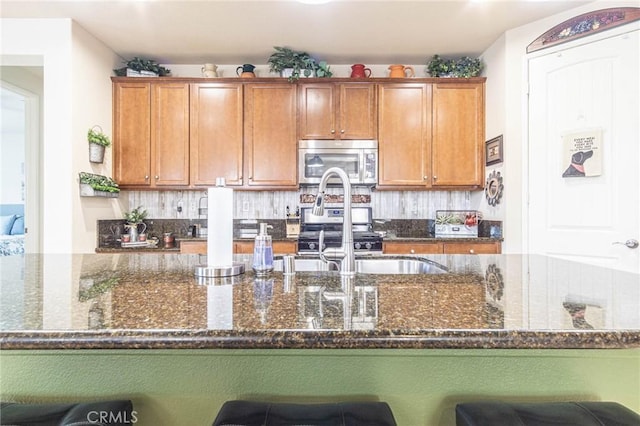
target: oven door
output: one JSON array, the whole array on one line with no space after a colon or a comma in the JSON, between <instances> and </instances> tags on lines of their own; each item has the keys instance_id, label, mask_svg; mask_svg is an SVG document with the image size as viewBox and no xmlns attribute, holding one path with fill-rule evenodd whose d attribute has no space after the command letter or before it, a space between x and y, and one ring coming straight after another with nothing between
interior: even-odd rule
<instances>
[{"instance_id":1,"label":"oven door","mask_svg":"<svg viewBox=\"0 0 640 426\"><path fill-rule=\"evenodd\" d=\"M299 150L299 183L309 185L318 185L325 171L333 167L338 167L345 171L348 176L352 185L363 184L362 177L363 169L364 165L363 150L346 148L342 149L332 149L308 148ZM340 184L339 178L331 178L328 183L331 184Z\"/></svg>"}]
</instances>

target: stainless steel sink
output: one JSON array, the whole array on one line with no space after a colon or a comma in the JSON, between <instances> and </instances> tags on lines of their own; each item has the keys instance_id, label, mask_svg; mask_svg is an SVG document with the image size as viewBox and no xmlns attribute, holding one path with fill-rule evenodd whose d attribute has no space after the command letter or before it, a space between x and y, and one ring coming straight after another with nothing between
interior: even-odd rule
<instances>
[{"instance_id":1,"label":"stainless steel sink","mask_svg":"<svg viewBox=\"0 0 640 426\"><path fill-rule=\"evenodd\" d=\"M447 273L446 267L425 259L406 257L397 257L389 258L381 257L356 258L355 263L356 273L365 274L434 274ZM313 258L295 258L295 272L339 271L339 269L336 263L326 263L319 259ZM283 271L283 261L281 257L274 259L274 271Z\"/></svg>"},{"instance_id":2,"label":"stainless steel sink","mask_svg":"<svg viewBox=\"0 0 640 426\"><path fill-rule=\"evenodd\" d=\"M356 273L373 274L433 274L446 273L447 269L436 263L422 259L408 258L368 258L366 259L356 259Z\"/></svg>"},{"instance_id":3,"label":"stainless steel sink","mask_svg":"<svg viewBox=\"0 0 640 426\"><path fill-rule=\"evenodd\" d=\"M318 258L295 258L295 265L294 267L296 272L305 272L328 271L338 271L339 269L336 263L326 263ZM274 258L274 271L283 271L283 258Z\"/></svg>"}]
</instances>

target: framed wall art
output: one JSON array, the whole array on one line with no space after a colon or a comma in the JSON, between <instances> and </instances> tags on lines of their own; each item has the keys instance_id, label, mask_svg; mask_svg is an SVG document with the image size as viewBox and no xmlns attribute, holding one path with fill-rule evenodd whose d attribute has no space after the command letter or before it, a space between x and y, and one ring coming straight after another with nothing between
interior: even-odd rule
<instances>
[{"instance_id":1,"label":"framed wall art","mask_svg":"<svg viewBox=\"0 0 640 426\"><path fill-rule=\"evenodd\" d=\"M497 164L503 162L504 155L503 150L503 135L501 135L489 140L485 144L485 150L486 166Z\"/></svg>"}]
</instances>

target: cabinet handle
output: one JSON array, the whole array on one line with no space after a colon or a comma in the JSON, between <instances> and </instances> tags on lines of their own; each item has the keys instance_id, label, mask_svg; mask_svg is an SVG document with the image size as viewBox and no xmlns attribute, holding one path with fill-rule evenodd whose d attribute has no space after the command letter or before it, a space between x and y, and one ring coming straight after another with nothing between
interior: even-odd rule
<instances>
[{"instance_id":1,"label":"cabinet handle","mask_svg":"<svg viewBox=\"0 0 640 426\"><path fill-rule=\"evenodd\" d=\"M333 134L335 134L335 129L331 129L330 133Z\"/></svg>"},{"instance_id":2,"label":"cabinet handle","mask_svg":"<svg viewBox=\"0 0 640 426\"><path fill-rule=\"evenodd\" d=\"M434 175L433 178L434 181L437 180L437 176Z\"/></svg>"},{"instance_id":3,"label":"cabinet handle","mask_svg":"<svg viewBox=\"0 0 640 426\"><path fill-rule=\"evenodd\" d=\"M423 176L423 180L426 180L424 181L428 180L428 176Z\"/></svg>"},{"instance_id":4,"label":"cabinet handle","mask_svg":"<svg viewBox=\"0 0 640 426\"><path fill-rule=\"evenodd\" d=\"M345 132L344 128L343 130L342 128L340 132L342 133L340 134L342 134L346 133Z\"/></svg>"},{"instance_id":5,"label":"cabinet handle","mask_svg":"<svg viewBox=\"0 0 640 426\"><path fill-rule=\"evenodd\" d=\"M474 249L469 249L469 253L472 254L474 254L474 252L475 254Z\"/></svg>"},{"instance_id":6,"label":"cabinet handle","mask_svg":"<svg viewBox=\"0 0 640 426\"><path fill-rule=\"evenodd\" d=\"M415 249L410 249L410 253L413 254L415 254Z\"/></svg>"},{"instance_id":7,"label":"cabinet handle","mask_svg":"<svg viewBox=\"0 0 640 426\"><path fill-rule=\"evenodd\" d=\"M145 175L144 179L147 180L149 179L149 176L147 175Z\"/></svg>"},{"instance_id":8,"label":"cabinet handle","mask_svg":"<svg viewBox=\"0 0 640 426\"><path fill-rule=\"evenodd\" d=\"M154 178L156 179L154 180L158 180L159 178L159 177L157 174Z\"/></svg>"}]
</instances>

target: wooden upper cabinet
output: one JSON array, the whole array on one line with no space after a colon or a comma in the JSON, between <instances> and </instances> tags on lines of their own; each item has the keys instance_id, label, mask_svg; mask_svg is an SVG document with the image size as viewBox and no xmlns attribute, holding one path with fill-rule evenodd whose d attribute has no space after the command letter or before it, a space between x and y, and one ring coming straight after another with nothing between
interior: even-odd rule
<instances>
[{"instance_id":1,"label":"wooden upper cabinet","mask_svg":"<svg viewBox=\"0 0 640 426\"><path fill-rule=\"evenodd\" d=\"M375 139L377 135L376 94L375 84L369 83L301 83L299 89L300 139Z\"/></svg>"},{"instance_id":2,"label":"wooden upper cabinet","mask_svg":"<svg viewBox=\"0 0 640 426\"><path fill-rule=\"evenodd\" d=\"M215 185L217 177L224 177L227 186L238 186L243 184L243 96L242 83L207 83L191 85L190 134L190 150L191 182L192 186L211 186Z\"/></svg>"},{"instance_id":3,"label":"wooden upper cabinet","mask_svg":"<svg viewBox=\"0 0 640 426\"><path fill-rule=\"evenodd\" d=\"M113 84L113 121L114 125L113 148L113 177L122 186L130 185L143 186L149 186L151 173L151 86L147 83L124 82Z\"/></svg>"},{"instance_id":4,"label":"wooden upper cabinet","mask_svg":"<svg viewBox=\"0 0 640 426\"><path fill-rule=\"evenodd\" d=\"M427 178L430 173L430 153L431 131L430 111L431 97L431 86L427 84L413 83L391 83L378 85L378 116L379 128L378 132L379 148L379 172L378 187L426 187L429 183Z\"/></svg>"},{"instance_id":5,"label":"wooden upper cabinet","mask_svg":"<svg viewBox=\"0 0 640 426\"><path fill-rule=\"evenodd\" d=\"M379 128L379 189L401 188L406 189L466 188L472 189L481 188L484 183L484 131L485 127L484 92L484 80L463 82L446 82L433 84L405 83L379 85L378 102Z\"/></svg>"},{"instance_id":6,"label":"wooden upper cabinet","mask_svg":"<svg viewBox=\"0 0 640 426\"><path fill-rule=\"evenodd\" d=\"M181 83L145 83L123 82L114 84L114 179L123 187L183 187L189 185L189 85Z\"/></svg>"},{"instance_id":7,"label":"wooden upper cabinet","mask_svg":"<svg viewBox=\"0 0 640 426\"><path fill-rule=\"evenodd\" d=\"M257 83L245 85L244 114L244 141L246 186L257 189L272 188L289 188L293 189L298 187L296 107L296 86L289 83Z\"/></svg>"},{"instance_id":8,"label":"wooden upper cabinet","mask_svg":"<svg viewBox=\"0 0 640 426\"><path fill-rule=\"evenodd\" d=\"M433 84L433 96L432 177L432 187L450 187L455 186L482 187L484 183L484 124L485 120L484 101L484 83L443 84Z\"/></svg>"},{"instance_id":9,"label":"wooden upper cabinet","mask_svg":"<svg viewBox=\"0 0 640 426\"><path fill-rule=\"evenodd\" d=\"M152 85L151 149L152 167L152 185L161 186L185 186L189 184L189 85L181 83L165 83Z\"/></svg>"}]
</instances>

